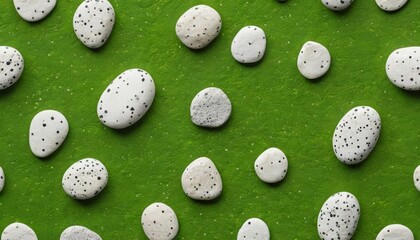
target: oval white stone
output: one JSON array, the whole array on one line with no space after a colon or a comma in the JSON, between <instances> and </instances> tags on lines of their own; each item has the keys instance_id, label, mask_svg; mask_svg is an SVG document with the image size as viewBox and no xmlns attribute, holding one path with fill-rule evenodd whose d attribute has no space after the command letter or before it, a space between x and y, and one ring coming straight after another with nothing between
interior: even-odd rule
<instances>
[{"instance_id":1,"label":"oval white stone","mask_svg":"<svg viewBox=\"0 0 420 240\"><path fill-rule=\"evenodd\" d=\"M416 188L417 188L418 191L420 191L420 164L415 170L413 176L414 183Z\"/></svg>"},{"instance_id":2,"label":"oval white stone","mask_svg":"<svg viewBox=\"0 0 420 240\"><path fill-rule=\"evenodd\" d=\"M102 46L107 40L111 33L115 22L115 13L113 8L110 2L106 0L86 0L80 4L75 13L73 19L73 25L74 31L79 40L85 45L90 48L98 48Z\"/></svg>"},{"instance_id":3,"label":"oval white stone","mask_svg":"<svg viewBox=\"0 0 420 240\"><path fill-rule=\"evenodd\" d=\"M153 79L146 71L139 69L131 69L125 71L112 81L102 94L99 100L97 108L97 113L99 118L103 124L111 128L120 129L128 127L140 120L150 107L153 101L155 94L155 87Z\"/></svg>"},{"instance_id":4,"label":"oval white stone","mask_svg":"<svg viewBox=\"0 0 420 240\"><path fill-rule=\"evenodd\" d=\"M251 240L249 239L258 240L269 240L270 236L269 229L265 222L258 218L252 218L245 221L245 222L240 229L237 236L237 240L245 240L243 239Z\"/></svg>"},{"instance_id":5,"label":"oval white stone","mask_svg":"<svg viewBox=\"0 0 420 240\"><path fill-rule=\"evenodd\" d=\"M288 166L288 161L284 153L280 149L276 148L269 148L262 153L255 161L254 166L256 173L261 180L268 183L273 183L281 181L285 176L287 172Z\"/></svg>"},{"instance_id":6,"label":"oval white stone","mask_svg":"<svg viewBox=\"0 0 420 240\"><path fill-rule=\"evenodd\" d=\"M37 240L37 238L36 234L30 227L25 224L21 223L13 223L9 225L3 230L1 237L1 240Z\"/></svg>"},{"instance_id":7,"label":"oval white stone","mask_svg":"<svg viewBox=\"0 0 420 240\"><path fill-rule=\"evenodd\" d=\"M60 240L102 240L100 236L96 233L85 227L74 225L76 226L71 226L65 229L62 233L60 237Z\"/></svg>"},{"instance_id":8,"label":"oval white stone","mask_svg":"<svg viewBox=\"0 0 420 240\"><path fill-rule=\"evenodd\" d=\"M347 8L352 4L353 0L321 0L324 5L325 6L331 10L335 11L339 11L343 10Z\"/></svg>"},{"instance_id":9,"label":"oval white stone","mask_svg":"<svg viewBox=\"0 0 420 240\"><path fill-rule=\"evenodd\" d=\"M404 6L407 2L407 0L375 0L377 5L383 10L388 11L394 11L398 10Z\"/></svg>"},{"instance_id":10,"label":"oval white stone","mask_svg":"<svg viewBox=\"0 0 420 240\"><path fill-rule=\"evenodd\" d=\"M31 150L33 154L39 157L47 157L59 148L65 139L68 133L69 129L68 121L60 112L53 110L45 110L36 114L32 120L30 125L29 134L29 142Z\"/></svg>"},{"instance_id":11,"label":"oval white stone","mask_svg":"<svg viewBox=\"0 0 420 240\"><path fill-rule=\"evenodd\" d=\"M176 24L176 34L183 44L188 47L192 49L200 49L206 46L217 37L221 29L222 25L221 17L218 12L214 9L206 5L198 5L191 8L184 13L178 20Z\"/></svg>"},{"instance_id":12,"label":"oval white stone","mask_svg":"<svg viewBox=\"0 0 420 240\"><path fill-rule=\"evenodd\" d=\"M3 190L5 182L5 175L3 170L1 166L0 169L0 192Z\"/></svg>"},{"instance_id":13,"label":"oval white stone","mask_svg":"<svg viewBox=\"0 0 420 240\"><path fill-rule=\"evenodd\" d=\"M235 60L242 63L254 63L260 60L264 55L266 47L266 37L264 31L260 28L256 26L246 26L241 29L236 35L233 40L231 46L231 52Z\"/></svg>"},{"instance_id":14,"label":"oval white stone","mask_svg":"<svg viewBox=\"0 0 420 240\"><path fill-rule=\"evenodd\" d=\"M108 180L108 174L107 170L103 164L98 160L91 158L86 158L76 162L67 169L63 176L62 183L63 188L66 193L73 198L81 200L84 200L92 198L98 194L106 187Z\"/></svg>"},{"instance_id":15,"label":"oval white stone","mask_svg":"<svg viewBox=\"0 0 420 240\"><path fill-rule=\"evenodd\" d=\"M13 0L15 8L19 15L25 20L31 22L38 21L44 18L52 11L56 4L56 0Z\"/></svg>"},{"instance_id":16,"label":"oval white stone","mask_svg":"<svg viewBox=\"0 0 420 240\"><path fill-rule=\"evenodd\" d=\"M307 41L302 47L298 56L297 65L298 69L303 76L308 79L315 79L320 77L324 75L329 69L331 61L331 57L328 49L319 43L311 41Z\"/></svg>"},{"instance_id":17,"label":"oval white stone","mask_svg":"<svg viewBox=\"0 0 420 240\"><path fill-rule=\"evenodd\" d=\"M346 192L339 192L329 197L323 205L318 216L317 224L319 237L322 239L347 240L351 239L357 227L358 222L360 215L360 206L358 201L355 196L350 193Z\"/></svg>"},{"instance_id":18,"label":"oval white stone","mask_svg":"<svg viewBox=\"0 0 420 240\"><path fill-rule=\"evenodd\" d=\"M192 122L197 125L203 127L210 127L212 128L219 127L225 123L226 123L230 116L232 107L229 99L225 93L221 89L213 87L208 88L204 89L197 94L192 101L190 108L190 114Z\"/></svg>"},{"instance_id":19,"label":"oval white stone","mask_svg":"<svg viewBox=\"0 0 420 240\"><path fill-rule=\"evenodd\" d=\"M163 203L158 202L150 205L144 210L142 214L141 221L142 227L147 237L151 240L171 240L175 238L178 232L179 226L176 214L170 207Z\"/></svg>"},{"instance_id":20,"label":"oval white stone","mask_svg":"<svg viewBox=\"0 0 420 240\"><path fill-rule=\"evenodd\" d=\"M388 58L386 64L386 73L390 81L395 85L403 89L408 90L420 90L420 47L408 47L398 49L392 52Z\"/></svg>"},{"instance_id":21,"label":"oval white stone","mask_svg":"<svg viewBox=\"0 0 420 240\"><path fill-rule=\"evenodd\" d=\"M0 46L0 90L7 88L14 84L20 77L23 71L24 67L24 60L22 56L19 51L14 48L6 46Z\"/></svg>"},{"instance_id":22,"label":"oval white stone","mask_svg":"<svg viewBox=\"0 0 420 240\"><path fill-rule=\"evenodd\" d=\"M337 125L333 135L333 141L332 141L334 152L337 158L342 162L350 165L359 163L366 159L375 146L379 138L381 127L381 120L377 111L371 107L365 106L359 106L352 109L344 115Z\"/></svg>"},{"instance_id":23,"label":"oval white stone","mask_svg":"<svg viewBox=\"0 0 420 240\"><path fill-rule=\"evenodd\" d=\"M382 229L378 235L377 234L376 240L414 240L414 236L411 230L405 226L400 224L391 224Z\"/></svg>"},{"instance_id":24,"label":"oval white stone","mask_svg":"<svg viewBox=\"0 0 420 240\"><path fill-rule=\"evenodd\" d=\"M183 189L186 195L193 199L200 200L211 200L217 198L221 194L223 186L221 177L215 165L209 158L205 157L200 157L189 164L182 175L181 181Z\"/></svg>"}]
</instances>

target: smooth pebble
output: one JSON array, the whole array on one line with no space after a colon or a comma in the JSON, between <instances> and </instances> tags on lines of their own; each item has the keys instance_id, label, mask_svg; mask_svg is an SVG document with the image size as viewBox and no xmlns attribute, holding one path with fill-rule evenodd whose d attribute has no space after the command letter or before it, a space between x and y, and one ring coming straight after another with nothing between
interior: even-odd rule
<instances>
[{"instance_id":1,"label":"smooth pebble","mask_svg":"<svg viewBox=\"0 0 420 240\"><path fill-rule=\"evenodd\" d=\"M352 4L353 0L321 0L324 5L325 6L331 10L335 11L339 11L343 10L347 8Z\"/></svg>"},{"instance_id":2,"label":"smooth pebble","mask_svg":"<svg viewBox=\"0 0 420 240\"><path fill-rule=\"evenodd\" d=\"M100 120L103 124L111 128L120 129L128 127L140 120L149 109L152 104L155 94L155 85L153 79L146 71L139 69L131 69L125 71L112 81L104 91L99 100L97 107L97 113Z\"/></svg>"},{"instance_id":3,"label":"smooth pebble","mask_svg":"<svg viewBox=\"0 0 420 240\"><path fill-rule=\"evenodd\" d=\"M275 183L281 181L286 175L288 167L288 161L284 153L280 149L276 148L269 148L262 153L256 160L254 164L255 171L258 177L263 181L269 183Z\"/></svg>"},{"instance_id":4,"label":"smooth pebble","mask_svg":"<svg viewBox=\"0 0 420 240\"><path fill-rule=\"evenodd\" d=\"M29 134L29 142L30 148L33 154L39 157L47 157L59 148L65 139L68 133L69 129L68 122L64 115L57 111L53 110L45 110L36 114L32 120L30 125Z\"/></svg>"},{"instance_id":5,"label":"smooth pebble","mask_svg":"<svg viewBox=\"0 0 420 240\"><path fill-rule=\"evenodd\" d=\"M407 47L398 49L392 52L389 56L386 63L386 73L390 81L395 85L403 89L408 90L420 90L420 47Z\"/></svg>"},{"instance_id":6,"label":"smooth pebble","mask_svg":"<svg viewBox=\"0 0 420 240\"><path fill-rule=\"evenodd\" d=\"M217 11L209 6L205 5L198 5L191 8L184 13L178 20L176 24L176 34L183 44L188 47L192 49L200 49L206 46L216 38L219 34L222 26L222 22L221 17Z\"/></svg>"},{"instance_id":7,"label":"smooth pebble","mask_svg":"<svg viewBox=\"0 0 420 240\"><path fill-rule=\"evenodd\" d=\"M20 77L23 71L24 67L24 60L20 52L16 49L12 47L6 46L0 46L0 90L7 88L14 84Z\"/></svg>"},{"instance_id":8,"label":"smooth pebble","mask_svg":"<svg viewBox=\"0 0 420 240\"><path fill-rule=\"evenodd\" d=\"M398 10L404 6L407 2L407 0L375 0L377 5L383 10L386 11L394 11Z\"/></svg>"},{"instance_id":9,"label":"smooth pebble","mask_svg":"<svg viewBox=\"0 0 420 240\"><path fill-rule=\"evenodd\" d=\"M265 222L258 218L252 218L245 221L245 222L242 226L238 232L237 236L237 240L269 240L270 238L269 228Z\"/></svg>"},{"instance_id":10,"label":"smooth pebble","mask_svg":"<svg viewBox=\"0 0 420 240\"><path fill-rule=\"evenodd\" d=\"M74 225L76 226L71 226L65 229L62 233L60 237L60 240L102 240L100 236L96 233L85 227Z\"/></svg>"},{"instance_id":11,"label":"smooth pebble","mask_svg":"<svg viewBox=\"0 0 420 240\"><path fill-rule=\"evenodd\" d=\"M86 0L80 4L75 13L73 19L73 25L74 31L79 40L85 45L90 48L99 48L106 42L110 35L112 31L115 21L115 13L113 7L109 1L105 0Z\"/></svg>"},{"instance_id":12,"label":"smooth pebble","mask_svg":"<svg viewBox=\"0 0 420 240\"><path fill-rule=\"evenodd\" d=\"M56 0L13 0L15 8L18 13L23 19L27 21L32 22L38 21L46 17L54 8L56 4Z\"/></svg>"},{"instance_id":13,"label":"smooth pebble","mask_svg":"<svg viewBox=\"0 0 420 240\"><path fill-rule=\"evenodd\" d=\"M241 63L254 63L259 61L264 55L266 47L266 37L264 31L260 28L256 26L246 26L241 29L236 35L233 40L231 46L231 52L234 59Z\"/></svg>"},{"instance_id":14,"label":"smooth pebble","mask_svg":"<svg viewBox=\"0 0 420 240\"><path fill-rule=\"evenodd\" d=\"M415 170L413 176L414 184L418 191L420 191L420 164Z\"/></svg>"},{"instance_id":15,"label":"smooth pebble","mask_svg":"<svg viewBox=\"0 0 420 240\"><path fill-rule=\"evenodd\" d=\"M179 226L176 214L169 206L163 203L158 202L150 205L144 210L142 214L141 221L142 227L147 237L151 240L170 240L176 237L179 229Z\"/></svg>"},{"instance_id":16,"label":"smooth pebble","mask_svg":"<svg viewBox=\"0 0 420 240\"><path fill-rule=\"evenodd\" d=\"M62 185L65 192L70 196L75 199L84 200L92 198L101 192L106 186L108 182L108 172L105 166L98 160L91 158L86 158L76 162L67 169L63 176L62 181Z\"/></svg>"},{"instance_id":17,"label":"smooth pebble","mask_svg":"<svg viewBox=\"0 0 420 240\"><path fill-rule=\"evenodd\" d=\"M0 167L0 192L3 190L5 182L5 175L2 167Z\"/></svg>"},{"instance_id":18,"label":"smooth pebble","mask_svg":"<svg viewBox=\"0 0 420 240\"><path fill-rule=\"evenodd\" d=\"M350 165L359 163L365 160L374 148L380 136L381 124L380 116L376 110L368 106L359 106L352 109L343 116L336 127L334 132L332 141L334 153L339 160L344 163Z\"/></svg>"},{"instance_id":19,"label":"smooth pebble","mask_svg":"<svg viewBox=\"0 0 420 240\"><path fill-rule=\"evenodd\" d=\"M297 65L298 69L303 76L308 79L314 79L318 78L322 76L329 70L331 62L331 57L328 49L319 43L311 41L307 41L302 47L298 56Z\"/></svg>"},{"instance_id":20,"label":"smooth pebble","mask_svg":"<svg viewBox=\"0 0 420 240\"><path fill-rule=\"evenodd\" d=\"M319 238L327 240L347 240L351 239L356 230L358 222L360 215L360 206L358 201L355 196L350 193L346 192L338 192L327 199L323 205L319 213L317 222Z\"/></svg>"},{"instance_id":21,"label":"smooth pebble","mask_svg":"<svg viewBox=\"0 0 420 240\"><path fill-rule=\"evenodd\" d=\"M228 97L221 89L213 87L209 87L200 91L193 99L190 106L190 116L193 123L199 126L204 127L208 127L212 128L219 127L227 122L230 116L232 108L231 103Z\"/></svg>"},{"instance_id":22,"label":"smooth pebble","mask_svg":"<svg viewBox=\"0 0 420 240\"><path fill-rule=\"evenodd\" d=\"M30 227L25 224L16 222L9 225L4 229L1 236L1 240L37 240L37 238L36 234Z\"/></svg>"},{"instance_id":23,"label":"smooth pebble","mask_svg":"<svg viewBox=\"0 0 420 240\"><path fill-rule=\"evenodd\" d=\"M215 165L209 158L205 157L200 157L189 164L183 173L181 178L182 187L186 195L193 199L200 200L211 200L217 198L221 194L223 186L221 177Z\"/></svg>"},{"instance_id":24,"label":"smooth pebble","mask_svg":"<svg viewBox=\"0 0 420 240\"><path fill-rule=\"evenodd\" d=\"M411 230L405 226L400 224L391 224L382 229L379 233L376 238L376 240L414 240L414 236Z\"/></svg>"}]
</instances>

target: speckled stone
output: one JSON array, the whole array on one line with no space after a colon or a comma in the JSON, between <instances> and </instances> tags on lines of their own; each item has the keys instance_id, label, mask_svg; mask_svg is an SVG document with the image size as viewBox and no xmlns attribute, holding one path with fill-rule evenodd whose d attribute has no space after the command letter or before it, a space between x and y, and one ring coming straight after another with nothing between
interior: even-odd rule
<instances>
[{"instance_id":1,"label":"speckled stone","mask_svg":"<svg viewBox=\"0 0 420 240\"><path fill-rule=\"evenodd\" d=\"M298 56L297 65L298 69L303 76L308 79L314 79L318 78L322 76L329 70L331 62L331 57L328 49L319 43L311 41L307 41L302 47Z\"/></svg>"},{"instance_id":2,"label":"speckled stone","mask_svg":"<svg viewBox=\"0 0 420 240\"><path fill-rule=\"evenodd\" d=\"M368 106L359 106L352 109L344 115L337 125L333 135L333 139L332 143L334 152L337 158L342 162L350 165L359 163L366 159L374 148L380 136L381 124L380 116L376 110Z\"/></svg>"},{"instance_id":3,"label":"speckled stone","mask_svg":"<svg viewBox=\"0 0 420 240\"><path fill-rule=\"evenodd\" d=\"M392 52L388 58L386 64L386 73L390 81L395 85L403 89L408 90L420 90L420 47L407 47L398 49Z\"/></svg>"},{"instance_id":4,"label":"speckled stone","mask_svg":"<svg viewBox=\"0 0 420 240\"><path fill-rule=\"evenodd\" d=\"M398 10L404 6L407 2L407 0L375 0L377 5L383 10L386 11L394 11Z\"/></svg>"},{"instance_id":5,"label":"speckled stone","mask_svg":"<svg viewBox=\"0 0 420 240\"><path fill-rule=\"evenodd\" d=\"M60 237L60 240L102 240L100 236L96 233L85 227L74 225L76 226L71 226L65 229L62 233Z\"/></svg>"},{"instance_id":6,"label":"speckled stone","mask_svg":"<svg viewBox=\"0 0 420 240\"><path fill-rule=\"evenodd\" d=\"M263 181L269 183L275 183L281 181L286 175L288 167L288 161L284 153L280 149L276 148L269 148L262 153L256 160L254 164L254 168L258 177Z\"/></svg>"},{"instance_id":7,"label":"speckled stone","mask_svg":"<svg viewBox=\"0 0 420 240\"><path fill-rule=\"evenodd\" d=\"M376 238L376 240L414 240L414 236L411 230L405 226L400 224L391 224L382 229L379 233Z\"/></svg>"},{"instance_id":8,"label":"speckled stone","mask_svg":"<svg viewBox=\"0 0 420 240\"><path fill-rule=\"evenodd\" d=\"M0 90L6 89L15 83L20 77L23 71L24 67L24 60L22 56L19 51L12 47L4 46L0 46Z\"/></svg>"},{"instance_id":9,"label":"speckled stone","mask_svg":"<svg viewBox=\"0 0 420 240\"><path fill-rule=\"evenodd\" d=\"M343 10L347 8L352 4L353 0L321 0L321 1L324 5L325 6L331 10L335 11L339 11Z\"/></svg>"},{"instance_id":10,"label":"speckled stone","mask_svg":"<svg viewBox=\"0 0 420 240\"><path fill-rule=\"evenodd\" d=\"M171 240L175 238L178 232L179 228L177 217L174 211L167 205L163 203L158 202L150 205L144 210L142 214L141 221L142 227L147 237L151 240Z\"/></svg>"},{"instance_id":11,"label":"speckled stone","mask_svg":"<svg viewBox=\"0 0 420 240\"><path fill-rule=\"evenodd\" d=\"M238 232L237 236L237 240L269 240L270 238L269 228L265 222L258 218L253 218L246 220Z\"/></svg>"},{"instance_id":12,"label":"speckled stone","mask_svg":"<svg viewBox=\"0 0 420 240\"><path fill-rule=\"evenodd\" d=\"M69 129L68 122L64 115L57 111L53 110L45 110L36 114L32 120L30 125L29 134L29 143L31 150L33 154L39 157L47 157L58 149L61 145L65 139L68 133Z\"/></svg>"},{"instance_id":13,"label":"speckled stone","mask_svg":"<svg viewBox=\"0 0 420 240\"><path fill-rule=\"evenodd\" d=\"M1 166L0 169L0 192L3 190L5 182L5 175L3 170Z\"/></svg>"},{"instance_id":14,"label":"speckled stone","mask_svg":"<svg viewBox=\"0 0 420 240\"><path fill-rule=\"evenodd\" d=\"M111 128L118 129L129 127L142 118L149 109L154 99L155 93L155 85L153 79L146 71L139 69L130 69L121 74L109 84L100 97L97 107L97 113L100 120L103 124Z\"/></svg>"},{"instance_id":15,"label":"speckled stone","mask_svg":"<svg viewBox=\"0 0 420 240\"><path fill-rule=\"evenodd\" d=\"M1 236L1 240L37 240L37 238L36 234L30 227L25 224L16 222L9 225L4 229Z\"/></svg>"},{"instance_id":16,"label":"speckled stone","mask_svg":"<svg viewBox=\"0 0 420 240\"><path fill-rule=\"evenodd\" d=\"M414 184L418 191L420 191L420 164L415 170L413 176L413 178Z\"/></svg>"},{"instance_id":17,"label":"speckled stone","mask_svg":"<svg viewBox=\"0 0 420 240\"><path fill-rule=\"evenodd\" d=\"M193 199L198 200L211 200L217 198L221 194L223 186L221 177L215 165L209 158L205 157L200 157L189 164L182 175L181 181L183 190L187 196Z\"/></svg>"},{"instance_id":18,"label":"speckled stone","mask_svg":"<svg viewBox=\"0 0 420 240\"><path fill-rule=\"evenodd\" d=\"M191 103L190 110L190 114L192 122L197 125L203 127L208 127L212 128L219 127L226 123L230 116L232 108L231 102L225 93L221 89L213 87L209 87L199 92L194 98Z\"/></svg>"},{"instance_id":19,"label":"speckled stone","mask_svg":"<svg viewBox=\"0 0 420 240\"><path fill-rule=\"evenodd\" d=\"M219 34L222 26L222 22L221 17L217 11L209 6L205 5L198 5L191 8L184 13L178 20L176 24L176 34L183 44L188 47L192 49L200 49L205 47L216 38Z\"/></svg>"},{"instance_id":20,"label":"speckled stone","mask_svg":"<svg viewBox=\"0 0 420 240\"><path fill-rule=\"evenodd\" d=\"M15 8L18 13L23 19L27 21L32 22L38 21L46 17L54 8L56 4L56 0L13 0Z\"/></svg>"},{"instance_id":21,"label":"speckled stone","mask_svg":"<svg viewBox=\"0 0 420 240\"><path fill-rule=\"evenodd\" d=\"M91 158L86 158L76 162L68 168L63 177L62 181L62 185L65 192L70 196L75 199L84 200L92 198L100 193L106 186L108 182L108 172L104 165L98 160Z\"/></svg>"},{"instance_id":22,"label":"speckled stone","mask_svg":"<svg viewBox=\"0 0 420 240\"><path fill-rule=\"evenodd\" d=\"M264 31L260 28L256 26L246 26L241 29L236 35L233 40L231 46L231 53L235 60L241 63L253 63L257 62L262 59L264 55L266 47L266 37Z\"/></svg>"},{"instance_id":23,"label":"speckled stone","mask_svg":"<svg viewBox=\"0 0 420 240\"><path fill-rule=\"evenodd\" d=\"M327 240L347 240L351 239L356 230L360 215L360 206L358 201L355 196L350 193L346 192L339 192L329 197L323 205L319 213L317 222L319 238Z\"/></svg>"},{"instance_id":24,"label":"speckled stone","mask_svg":"<svg viewBox=\"0 0 420 240\"><path fill-rule=\"evenodd\" d=\"M106 0L86 0L80 4L75 13L73 19L73 25L74 31L79 40L85 45L90 48L99 48L106 42L110 35L112 31L115 21L115 13L113 8L110 2Z\"/></svg>"}]
</instances>

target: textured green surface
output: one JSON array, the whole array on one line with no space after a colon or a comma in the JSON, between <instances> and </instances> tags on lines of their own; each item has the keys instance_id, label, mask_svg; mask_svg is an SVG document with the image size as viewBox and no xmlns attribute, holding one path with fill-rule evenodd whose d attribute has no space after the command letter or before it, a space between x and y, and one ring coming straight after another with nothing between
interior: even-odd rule
<instances>
[{"instance_id":1,"label":"textured green surface","mask_svg":"<svg viewBox=\"0 0 420 240\"><path fill-rule=\"evenodd\" d=\"M0 0L0 44L17 48L25 58L25 70L20 80L10 89L0 92L0 164L6 172L6 185L0 196L0 230L15 221L26 223L37 232L39 239L58 239L63 229L72 224L83 225L97 232L105 239L146 239L140 225L140 215L145 207L155 201L165 202L176 211L180 224L178 239L235 239L237 231L245 220L251 217L261 217L269 226L273 239L317 239L316 219L323 202L336 191L350 191L360 200L362 216L354 240L373 239L384 226L393 223L406 224L420 239L420 194L413 185L412 174L416 166L420 164L419 155L420 132L418 125L420 114L420 95L398 89L387 80L384 69L387 56L396 48L419 45L420 33L419 23L420 1L412 0L400 11L390 14L379 9L373 0L356 0L349 10L341 13L328 11L318 0L292 0L282 4L273 0L235 1L209 0L204 2L160 0L112 0L116 15L116 25L106 45L95 52L82 45L73 33L72 16L80 1L60 0L49 17L38 23L26 23L15 11L11 0ZM146 69L155 79L157 94L151 109L141 121L129 129L117 131L104 127L96 116L97 101L109 82L125 70L134 67ZM381 136L375 149L366 161L355 167L345 166L336 159L332 151L331 138L336 124L347 111L356 105L371 105L381 114L383 126ZM223 22L221 34L210 46L201 51L190 51L176 37L174 29L178 17L190 7L201 3L211 5L221 14ZM73 200L61 188L61 176L72 163L86 157L98 158L107 166L110 176L108 187L95 199L84 202ZM33 115L44 109L54 109L63 113L71 123L68 138L57 152L47 159L41 160L32 155L28 142L28 128ZM184 195L180 182L181 173L191 160L205 155L214 161L223 178L224 190L218 201L207 203L193 201ZM200 129L189 120L189 105L196 92L210 86L220 87L227 93L233 103L233 114L225 127L215 130ZM230 42L241 27L253 24L265 29L268 42L266 55L261 63L254 66L245 66L237 63L230 54ZM297 70L296 59L301 46L308 40L318 41L328 48L332 56L332 66L326 76L318 81L306 81ZM283 149L289 160L289 172L281 184L268 185L257 179L252 164L260 153L273 146Z\"/></svg>"}]
</instances>

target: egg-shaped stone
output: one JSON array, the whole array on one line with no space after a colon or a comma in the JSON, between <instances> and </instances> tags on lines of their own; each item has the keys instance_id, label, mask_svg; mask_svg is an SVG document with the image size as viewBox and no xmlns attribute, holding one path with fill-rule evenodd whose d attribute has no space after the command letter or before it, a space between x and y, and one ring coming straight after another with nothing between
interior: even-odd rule
<instances>
[{"instance_id":1,"label":"egg-shaped stone","mask_svg":"<svg viewBox=\"0 0 420 240\"><path fill-rule=\"evenodd\" d=\"M386 65L386 73L390 81L395 85L405 90L420 90L420 47L411 47L401 48L394 51L390 54L387 60Z\"/></svg>"},{"instance_id":2,"label":"egg-shaped stone","mask_svg":"<svg viewBox=\"0 0 420 240\"><path fill-rule=\"evenodd\" d=\"M178 220L176 215L172 208L165 204L160 202L158 202L150 205L146 208L144 210L141 217L141 224L145 234L150 240L171 240L175 238L178 232L179 228Z\"/></svg>"},{"instance_id":3,"label":"egg-shaped stone","mask_svg":"<svg viewBox=\"0 0 420 240\"><path fill-rule=\"evenodd\" d=\"M241 29L236 35L233 40L231 46L231 52L234 59L241 63L253 63L257 62L262 59L264 55L266 47L266 36L264 31L260 28L256 26L246 26Z\"/></svg>"},{"instance_id":4,"label":"egg-shaped stone","mask_svg":"<svg viewBox=\"0 0 420 240\"><path fill-rule=\"evenodd\" d=\"M1 240L36 240L38 239L36 234L28 225L21 223L16 222L9 225L4 229L1 236Z\"/></svg>"},{"instance_id":5,"label":"egg-shaped stone","mask_svg":"<svg viewBox=\"0 0 420 240\"><path fill-rule=\"evenodd\" d=\"M60 237L60 240L102 240L100 236L98 234L87 228L82 226L75 225L67 228L63 231Z\"/></svg>"},{"instance_id":6,"label":"egg-shaped stone","mask_svg":"<svg viewBox=\"0 0 420 240\"><path fill-rule=\"evenodd\" d=\"M20 52L16 49L12 47L6 46L0 46L0 90L6 89L12 85L17 81L18 81L23 71L24 67L24 60Z\"/></svg>"},{"instance_id":7,"label":"egg-shaped stone","mask_svg":"<svg viewBox=\"0 0 420 240\"><path fill-rule=\"evenodd\" d=\"M288 168L288 161L284 153L280 149L276 148L269 148L262 153L256 160L254 164L254 168L257 175L262 181L269 183L275 183L281 181L286 175Z\"/></svg>"},{"instance_id":8,"label":"egg-shaped stone","mask_svg":"<svg viewBox=\"0 0 420 240\"><path fill-rule=\"evenodd\" d=\"M56 4L56 0L13 0L14 5L17 12L23 19L27 21L32 22L38 21L46 17L54 8Z\"/></svg>"},{"instance_id":9,"label":"egg-shaped stone","mask_svg":"<svg viewBox=\"0 0 420 240\"><path fill-rule=\"evenodd\" d=\"M414 236L411 230L407 227L403 225L399 224L391 224L382 229L379 233L376 238L376 240L414 240Z\"/></svg>"},{"instance_id":10,"label":"egg-shaped stone","mask_svg":"<svg viewBox=\"0 0 420 240\"><path fill-rule=\"evenodd\" d=\"M252 218L245 221L242 226L238 232L237 236L237 240L269 240L270 238L270 234L269 229L266 223L262 220L258 218Z\"/></svg>"},{"instance_id":11,"label":"egg-shaped stone","mask_svg":"<svg viewBox=\"0 0 420 240\"><path fill-rule=\"evenodd\" d=\"M297 66L299 71L305 78L310 79L314 79L318 78L322 76L329 70L331 62L331 57L328 49L319 43L311 41L307 41L302 47L298 56L297 62Z\"/></svg>"}]
</instances>

